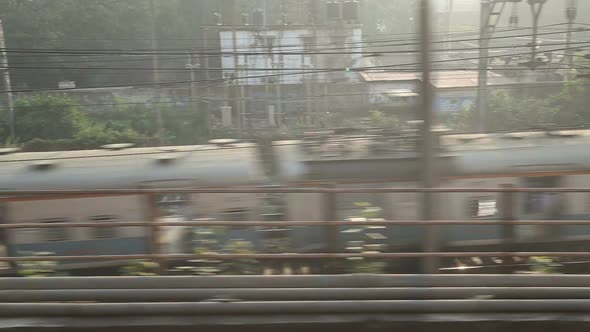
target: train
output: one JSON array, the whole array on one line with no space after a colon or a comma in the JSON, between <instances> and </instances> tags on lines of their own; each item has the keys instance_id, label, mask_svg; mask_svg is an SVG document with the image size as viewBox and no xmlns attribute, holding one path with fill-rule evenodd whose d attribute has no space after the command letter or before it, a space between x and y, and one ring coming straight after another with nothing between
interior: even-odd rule
<instances>
[{"instance_id":1,"label":"train","mask_svg":"<svg viewBox=\"0 0 590 332\"><path fill-rule=\"evenodd\" d=\"M272 186L297 187L329 187L411 188L420 186L421 141L415 130L399 131L373 129L360 133L334 130L309 133L298 140L281 141L263 140L248 142L233 140L212 140L209 144L196 146L135 147L130 144L111 144L95 150L40 152L21 152L16 149L0 149L0 190L78 190L164 188L168 189L181 188L246 188ZM452 134L441 130L435 136L436 172L439 187L485 188L502 186L551 188L566 187L590 187L590 130L536 131L487 134ZM57 255L117 255L140 254L149 252L150 232L146 227L109 228L67 227L68 222L112 222L149 220L153 215L143 195L105 196L89 195L85 197L5 197L0 205L0 223L61 223L64 228L6 229L2 237L9 257L49 251ZM158 217L165 221L214 219L228 221L272 220L283 221L319 221L325 219L326 213L321 194L307 193L269 194L235 193L178 194L160 195ZM372 217L393 220L419 220L420 195L413 193L353 194L342 193L335 197L336 217L339 221L362 217L367 205L379 213ZM518 193L513 196L513 218L518 219L590 219L588 193ZM490 193L435 194L436 219L498 220L500 194ZM444 246L458 248L497 242L502 238L501 226L469 226L445 226L438 236ZM561 241L590 239L590 226L516 226L516 236L519 241ZM422 228L417 226L390 226L379 229L379 238L387 251L408 250L420 246ZM287 227L286 236L291 252L320 252L326 249L325 236L318 227ZM162 253L193 253L193 226L165 228L159 233ZM229 227L224 234L224 239L247 239L259 251L265 251L265 231L259 227ZM80 260L60 263L64 269L105 267L125 262L100 262ZM340 227L342 244L358 242L353 227Z\"/></svg>"}]
</instances>

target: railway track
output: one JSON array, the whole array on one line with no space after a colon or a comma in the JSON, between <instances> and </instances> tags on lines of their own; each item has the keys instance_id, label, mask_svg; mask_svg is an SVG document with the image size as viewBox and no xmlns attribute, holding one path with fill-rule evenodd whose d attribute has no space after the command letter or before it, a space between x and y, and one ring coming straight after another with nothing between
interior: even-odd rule
<instances>
[{"instance_id":1,"label":"railway track","mask_svg":"<svg viewBox=\"0 0 590 332\"><path fill-rule=\"evenodd\" d=\"M303 328L312 331L329 328L336 328L343 331L383 331L397 329L452 331L470 331L476 328L480 331L520 330L537 332L540 326L554 330L585 331L590 327L586 312L590 311L590 276L534 275L313 275L305 276L175 277L5 278L0 279L0 330L5 331L76 331L131 330L154 331L172 327L176 331L202 330L251 331L299 330Z\"/></svg>"}]
</instances>

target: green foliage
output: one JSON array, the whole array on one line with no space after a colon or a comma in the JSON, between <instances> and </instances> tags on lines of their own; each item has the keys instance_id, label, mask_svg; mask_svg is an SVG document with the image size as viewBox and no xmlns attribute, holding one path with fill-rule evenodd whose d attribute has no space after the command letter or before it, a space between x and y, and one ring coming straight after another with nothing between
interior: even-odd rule
<instances>
[{"instance_id":1,"label":"green foliage","mask_svg":"<svg viewBox=\"0 0 590 332\"><path fill-rule=\"evenodd\" d=\"M61 273L57 271L57 263L54 261L48 260L46 261L27 261L17 262L17 270L18 274L22 277L48 277L65 276L65 273ZM25 253L20 253L26 256L49 256L54 253L37 253L33 252L31 253L27 252Z\"/></svg>"},{"instance_id":2,"label":"green foliage","mask_svg":"<svg viewBox=\"0 0 590 332\"><path fill-rule=\"evenodd\" d=\"M156 276L158 270L160 266L158 263L146 260L136 260L121 269L121 274L125 276Z\"/></svg>"},{"instance_id":3,"label":"green foliage","mask_svg":"<svg viewBox=\"0 0 590 332\"><path fill-rule=\"evenodd\" d=\"M103 129L96 125L94 126L88 127L81 131L76 135L74 143L78 149L89 149L96 148L102 145L107 144L126 142L127 143L134 143L138 145L143 145L148 142L148 138L138 133L132 129L122 129L120 132L112 129Z\"/></svg>"},{"instance_id":4,"label":"green foliage","mask_svg":"<svg viewBox=\"0 0 590 332\"><path fill-rule=\"evenodd\" d=\"M561 93L542 97L521 97L512 95L505 91L496 91L489 94L486 118L486 128L491 131L519 130L550 125L566 126L583 124L590 122L590 115L587 111L587 106L590 101L587 87L580 84L575 83L565 87ZM449 115L446 120L446 125L450 128L460 131L471 131L476 127L477 111L475 104L473 107Z\"/></svg>"},{"instance_id":5,"label":"green foliage","mask_svg":"<svg viewBox=\"0 0 590 332\"><path fill-rule=\"evenodd\" d=\"M25 48L56 49L142 49L150 48L150 1L142 0L61 0L57 1L37 0L2 0L0 5L8 48ZM201 23L203 4L190 0L157 0L157 23L164 22L166 24L156 24L160 47L165 48L189 49L195 47L193 39L200 39L198 28ZM114 75L106 70L101 72L81 70L39 69L34 71L28 70L19 71L19 76L15 75L13 81L15 87L45 88L54 87L59 80L74 80L81 86L113 84L130 84L150 79L150 71L131 72L124 75ZM9 63L32 63L82 61L84 67L112 67L112 63L96 61L97 56L89 55L72 56L59 54L35 54L24 58L18 54L9 54ZM100 56L101 60L122 59L119 55L107 56ZM180 58L179 62L168 63L164 65L182 65L185 60ZM126 62L128 66L138 65L133 62ZM137 66L144 67L145 63L141 63Z\"/></svg>"},{"instance_id":6,"label":"green foliage","mask_svg":"<svg viewBox=\"0 0 590 332\"><path fill-rule=\"evenodd\" d=\"M35 139L71 139L88 123L87 119L72 99L65 96L54 94L44 94L23 98L16 99L15 107L15 125L18 138L22 141L29 141Z\"/></svg>"},{"instance_id":7,"label":"green foliage","mask_svg":"<svg viewBox=\"0 0 590 332\"><path fill-rule=\"evenodd\" d=\"M368 226L354 226L354 232L362 237L348 243L348 251L359 253L376 253L383 244L376 241L370 236L367 235L370 233L379 233L384 227ZM387 267L388 263L384 261L359 257L353 257L348 259L346 269L350 273L372 273L376 274L383 273ZM368 202L356 202L355 206L362 209L359 216L354 218L359 218L367 220L377 219L382 216L382 209L374 206ZM352 228L344 231L345 232L352 230Z\"/></svg>"},{"instance_id":8,"label":"green foliage","mask_svg":"<svg viewBox=\"0 0 590 332\"><path fill-rule=\"evenodd\" d=\"M240 260L228 261L222 264L222 268L225 274L232 274L247 275L260 274L261 270L257 260L253 259L238 259ZM238 239L231 239L224 247L223 252L230 254L251 254L255 253L254 245L251 242Z\"/></svg>"},{"instance_id":9,"label":"green foliage","mask_svg":"<svg viewBox=\"0 0 590 332\"><path fill-rule=\"evenodd\" d=\"M532 265L531 270L534 272L544 274L554 274L559 273L558 270L562 265L555 262L555 258L552 257L537 256L533 257L530 257L529 261Z\"/></svg>"},{"instance_id":10,"label":"green foliage","mask_svg":"<svg viewBox=\"0 0 590 332\"><path fill-rule=\"evenodd\" d=\"M400 124L400 122L398 118L392 115L387 115L383 112L379 111L370 111L370 117L371 121L375 126L383 128L394 129L399 128Z\"/></svg>"}]
</instances>

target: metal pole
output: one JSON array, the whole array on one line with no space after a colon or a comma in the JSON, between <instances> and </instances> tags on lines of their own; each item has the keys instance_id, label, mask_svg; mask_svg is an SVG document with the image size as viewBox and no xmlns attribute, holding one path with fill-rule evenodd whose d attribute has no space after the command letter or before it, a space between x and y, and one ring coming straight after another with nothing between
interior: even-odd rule
<instances>
[{"instance_id":1,"label":"metal pole","mask_svg":"<svg viewBox=\"0 0 590 332\"><path fill-rule=\"evenodd\" d=\"M153 223L157 222L159 217L158 196L157 194L152 193L145 195L145 200L148 207L148 220ZM150 225L148 229L149 235L148 252L151 254L159 254L160 250L159 245L160 241L159 240L159 226L154 225ZM165 260L157 261L159 265L158 270L159 274L163 274L162 272L166 270L164 266Z\"/></svg>"},{"instance_id":2,"label":"metal pole","mask_svg":"<svg viewBox=\"0 0 590 332\"><path fill-rule=\"evenodd\" d=\"M239 92L240 96L239 95L240 111L240 127L243 131L247 129L248 113L246 100L245 87L243 83L241 83L239 88Z\"/></svg>"},{"instance_id":3,"label":"metal pole","mask_svg":"<svg viewBox=\"0 0 590 332\"><path fill-rule=\"evenodd\" d=\"M485 120L487 109L487 83L488 79L487 72L489 51L488 50L490 39L489 27L488 27L490 12L492 5L488 0L481 0L480 25L479 57L478 76L477 107L477 130L481 132L485 131L486 127L485 124Z\"/></svg>"},{"instance_id":4,"label":"metal pole","mask_svg":"<svg viewBox=\"0 0 590 332\"><path fill-rule=\"evenodd\" d=\"M280 80L281 80L280 76L276 76L275 79L275 86L277 102L277 112L275 115L278 127L279 126L280 126L282 122L283 112L282 91L281 83ZM279 69L277 72L281 71Z\"/></svg>"},{"instance_id":5,"label":"metal pole","mask_svg":"<svg viewBox=\"0 0 590 332\"><path fill-rule=\"evenodd\" d=\"M448 32L447 38L448 42L447 45L449 50L451 50L452 46L452 41L451 43L452 37L452 19L454 7L454 0L448 0L448 12L447 25L448 29L447 34Z\"/></svg>"},{"instance_id":6,"label":"metal pole","mask_svg":"<svg viewBox=\"0 0 590 332\"><path fill-rule=\"evenodd\" d=\"M208 82L206 89L206 98L207 98L206 102L199 104L204 105L205 113L205 127L207 139L211 137L210 129L211 113L211 87ZM211 78L211 76L209 72L210 64L209 56L205 56L204 59L205 69L205 73L206 81L209 82ZM203 45L204 49L208 51L208 40L207 40L209 36L208 29L204 27L203 32ZM199 62L203 64L203 61Z\"/></svg>"},{"instance_id":7,"label":"metal pole","mask_svg":"<svg viewBox=\"0 0 590 332\"><path fill-rule=\"evenodd\" d=\"M338 220L336 194L334 193L323 194L324 217L323 219L327 222L333 222ZM340 251L339 231L338 227L328 225L323 228L326 243L328 247L328 252L336 253Z\"/></svg>"},{"instance_id":8,"label":"metal pole","mask_svg":"<svg viewBox=\"0 0 590 332\"><path fill-rule=\"evenodd\" d=\"M305 117L307 126L309 126L313 125L314 121L312 117L312 102L311 97L312 99L311 77L307 76L304 73L303 77L305 81L306 97L306 115Z\"/></svg>"},{"instance_id":9,"label":"metal pole","mask_svg":"<svg viewBox=\"0 0 590 332\"><path fill-rule=\"evenodd\" d=\"M533 32L531 46L531 61L532 69L535 69L537 66L537 62L536 58L537 56L538 24L540 16L542 11L543 7L547 0L528 0L531 11L533 18Z\"/></svg>"},{"instance_id":10,"label":"metal pole","mask_svg":"<svg viewBox=\"0 0 590 332\"><path fill-rule=\"evenodd\" d=\"M515 235L514 216L514 202L515 194L511 192L501 192L500 209L500 218L504 222L502 226L502 235L504 251L507 252L515 252L514 243L516 239ZM505 268L505 273L511 273L512 268L508 266L514 264L512 257L506 257L503 261ZM514 188L514 185L510 184L505 184L500 187L508 189Z\"/></svg>"},{"instance_id":11,"label":"metal pole","mask_svg":"<svg viewBox=\"0 0 590 332\"><path fill-rule=\"evenodd\" d=\"M0 64L3 69L3 75L4 87L6 92L7 104L9 115L9 120L10 140L14 142L15 136L15 127L14 108L11 82L8 64L6 49L6 44L2 20L0 20Z\"/></svg>"},{"instance_id":12,"label":"metal pole","mask_svg":"<svg viewBox=\"0 0 590 332\"><path fill-rule=\"evenodd\" d=\"M566 17L568 22L566 38L566 53L568 68L567 68L570 75L567 76L569 80L573 79L572 74L571 74L574 69L574 53L571 47L572 35L573 25L577 17L577 0L568 0L566 10Z\"/></svg>"},{"instance_id":13,"label":"metal pole","mask_svg":"<svg viewBox=\"0 0 590 332\"><path fill-rule=\"evenodd\" d=\"M421 50L420 50L422 70L422 117L423 121L422 132L423 150L422 154L423 160L423 187L428 188L435 187L434 170L433 141L431 128L433 127L434 117L432 108L433 96L433 92L431 83L430 24L430 0L422 0L420 8L420 26ZM438 251L437 229L433 226L428 226L424 228L424 252L434 252ZM430 220L434 218L434 214L433 193L425 192L422 196L422 204L421 208L423 220ZM433 257L427 257L424 261L423 272L432 274L437 273L439 261Z\"/></svg>"},{"instance_id":14,"label":"metal pole","mask_svg":"<svg viewBox=\"0 0 590 332\"><path fill-rule=\"evenodd\" d=\"M191 107L193 110L193 115L198 117L203 116L202 121L206 122L202 125L199 125L199 129L204 129L206 138L208 135L208 113L206 110L207 105L203 101L201 94L201 90L196 86L196 81L197 79L196 72L200 67L200 63L194 63L193 53L189 51L187 60L188 62L186 66L190 73L190 92Z\"/></svg>"},{"instance_id":15,"label":"metal pole","mask_svg":"<svg viewBox=\"0 0 590 332\"><path fill-rule=\"evenodd\" d=\"M190 97L193 110L197 110L197 103L196 98L197 94L195 90L196 90L196 79L195 70L194 66L195 66L192 52L189 52L187 59L187 66L190 72Z\"/></svg>"},{"instance_id":16,"label":"metal pole","mask_svg":"<svg viewBox=\"0 0 590 332\"><path fill-rule=\"evenodd\" d=\"M160 102L161 94L159 83L160 79L159 74L159 65L158 44L157 34L156 17L156 7L155 0L150 0L151 32L152 59L153 75L153 80L155 84L154 95L154 109L156 114L157 120L157 124L158 128L157 133L160 145L164 145L163 121Z\"/></svg>"}]
</instances>

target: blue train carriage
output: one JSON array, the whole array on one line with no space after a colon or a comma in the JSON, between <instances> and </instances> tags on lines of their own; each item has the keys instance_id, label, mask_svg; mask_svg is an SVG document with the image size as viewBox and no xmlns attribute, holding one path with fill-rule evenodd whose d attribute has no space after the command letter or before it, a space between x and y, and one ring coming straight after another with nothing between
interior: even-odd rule
<instances>
[{"instance_id":1,"label":"blue train carriage","mask_svg":"<svg viewBox=\"0 0 590 332\"><path fill-rule=\"evenodd\" d=\"M441 187L497 188L506 184L518 187L590 187L590 155L586 152L589 145L590 131L583 131L506 133L483 135L443 135L440 141L441 150L437 159L437 171ZM346 139L338 138L318 146L315 154L308 153L301 159L306 171L305 176L292 184L300 186L316 186L328 183L337 187L389 187L412 188L420 185L419 158L415 153L398 148L373 153L357 140L347 145ZM514 219L582 219L590 217L587 194L521 193L513 195ZM337 220L344 220L361 215L361 209L355 203L366 202L382 209L382 218L394 220L416 220L420 218L419 211L420 195L412 193L393 193L389 194L336 194ZM496 220L500 218L500 195L495 193L473 193L435 194L436 214L437 219L453 219ZM500 243L502 235L500 226L441 226L440 237L445 245L460 246ZM565 240L590 235L590 227L562 225L558 227L516 226L516 234L520 241L531 241L557 239ZM321 194L290 194L288 200L289 220L323 220L326 214ZM419 248L421 241L421 227L393 226L383 231L392 250L414 247ZM295 238L298 247L308 251L324 250L325 243L322 231L317 228L312 229L298 228ZM341 236L344 243L353 237L353 227L341 227L340 232L348 231Z\"/></svg>"},{"instance_id":2,"label":"blue train carriage","mask_svg":"<svg viewBox=\"0 0 590 332\"><path fill-rule=\"evenodd\" d=\"M134 148L122 145L109 146L99 150L38 153L10 153L0 157L0 182L4 190L130 189L135 188L227 187L253 186L264 182L264 175L260 170L255 150L251 145L235 144L159 148ZM104 228L67 228L67 222L91 222L144 221L149 219L146 196L131 196L67 198L58 197L42 200L21 200L3 203L2 221L6 223L40 222L63 223L65 227L38 229L9 229L5 234L8 255L17 256L30 253L49 252L58 255L118 255L147 253L149 246L149 233L146 227ZM249 212L256 211L257 202L250 199L251 194L233 194L220 200L212 198L214 194L190 195L173 215L168 215L165 220L183 220L208 216L221 216L236 208L243 208ZM160 231L160 247L164 253L186 252L191 249L181 244L189 227L163 227ZM84 260L61 262L59 267L72 269L118 265L124 262L93 262Z\"/></svg>"},{"instance_id":3,"label":"blue train carriage","mask_svg":"<svg viewBox=\"0 0 590 332\"><path fill-rule=\"evenodd\" d=\"M579 131L549 132L535 132L485 135L457 135L448 137L450 147L455 155L455 173L445 180L445 187L494 188L504 185L532 188L590 187L590 156L587 152L590 141L590 132L585 130ZM587 219L590 215L588 204L588 193L574 193L562 194L550 193L521 193L513 194L513 219L528 220L536 220ZM491 193L455 193L441 196L441 212L445 219L499 220L501 216L501 194ZM565 240L590 236L590 227L565 225L551 226L515 226L516 236L519 241L546 241ZM465 245L474 245L497 242L502 238L502 226L446 226L444 234L445 243L458 246Z\"/></svg>"}]
</instances>

